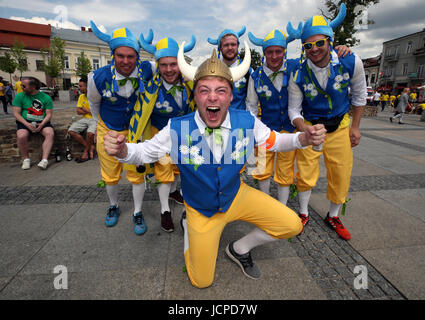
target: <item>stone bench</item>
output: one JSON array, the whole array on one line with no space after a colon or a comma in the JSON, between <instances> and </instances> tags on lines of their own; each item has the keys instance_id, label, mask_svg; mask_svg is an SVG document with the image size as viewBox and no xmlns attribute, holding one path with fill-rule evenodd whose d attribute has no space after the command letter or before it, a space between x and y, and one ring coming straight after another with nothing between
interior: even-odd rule
<instances>
[{"instance_id":1,"label":"stone bench","mask_svg":"<svg viewBox=\"0 0 425 320\"><path fill-rule=\"evenodd\" d=\"M2 119L2 123L0 127L0 162L18 162L22 161L17 144L16 127L16 123L14 118L9 118L7 119ZM72 118L75 114L75 108L69 115L65 113L60 113L61 118L57 119L59 114L54 114L52 122L55 134L54 142L49 159L54 159L55 157L56 150L58 150L63 160L65 159L66 148L68 143L67 138L67 132ZM41 160L42 152L42 148L41 148L44 138L41 134L32 134L29 139L29 153L32 161L37 161ZM73 158L79 157L83 154L84 147L70 138L69 143L70 150ZM78 120L80 117L76 117Z\"/></svg>"}]
</instances>

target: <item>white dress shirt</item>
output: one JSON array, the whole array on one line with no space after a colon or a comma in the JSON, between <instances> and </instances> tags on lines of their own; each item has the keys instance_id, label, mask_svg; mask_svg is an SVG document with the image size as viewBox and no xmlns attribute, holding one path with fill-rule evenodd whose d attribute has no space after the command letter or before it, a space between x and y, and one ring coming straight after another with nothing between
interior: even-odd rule
<instances>
[{"instance_id":1,"label":"white dress shirt","mask_svg":"<svg viewBox=\"0 0 425 320\"><path fill-rule=\"evenodd\" d=\"M175 94L173 97L175 101L180 108L182 108L183 102L182 104L183 96L183 92L179 90L177 90L176 89ZM166 90L168 91L169 90L173 87L173 84L170 84L164 80L162 82L165 89ZM183 86L180 80L176 85Z\"/></svg>"},{"instance_id":2,"label":"white dress shirt","mask_svg":"<svg viewBox=\"0 0 425 320\"><path fill-rule=\"evenodd\" d=\"M152 139L137 144L127 143L128 151L128 156L122 159L116 158L121 162L129 163L138 165L146 163L152 163L157 161L164 156L171 153L172 143L170 129L170 120L167 125L155 135ZM207 143L216 161L220 163L224 150L226 150L229 134L231 129L230 113L228 112L225 119L220 128L223 141L223 145L217 145L213 134L209 135L205 137ZM299 148L303 148L300 143L298 136L302 133L286 134L275 132L276 138L274 145L269 148L268 151L281 152L290 151ZM267 126L255 117L254 130L254 136L258 146L266 145L266 143L269 138L271 131ZM200 116L198 111L195 112L195 121L198 127L200 134L204 134L206 126Z\"/></svg>"},{"instance_id":3,"label":"white dress shirt","mask_svg":"<svg viewBox=\"0 0 425 320\"><path fill-rule=\"evenodd\" d=\"M365 74L362 61L356 54L355 56L355 66L353 75L350 80L351 100L351 105L356 106L366 106L367 88ZM292 123L297 118L304 118L301 114L302 108L302 104L304 97L302 92L298 86L293 80L293 74L291 77L288 87L288 92L289 96L288 103L288 113ZM308 59L307 61L308 65L313 72L321 88L326 88L329 76L328 74L329 64L323 68L318 67ZM337 55L334 50L332 53L332 59L335 64L340 63Z\"/></svg>"},{"instance_id":4,"label":"white dress shirt","mask_svg":"<svg viewBox=\"0 0 425 320\"><path fill-rule=\"evenodd\" d=\"M254 79L253 81L252 76L250 76L248 86L246 102L247 108L253 114L256 116L258 115L258 95L255 88L254 83ZM275 78L272 82L276 90L279 92L281 91L283 82L283 77L284 65L282 64L281 68L277 71L282 71L282 73L278 73ZM267 63L263 63L263 71L266 75L266 76L270 78L270 75L274 72L269 68L267 67Z\"/></svg>"},{"instance_id":5,"label":"white dress shirt","mask_svg":"<svg viewBox=\"0 0 425 320\"><path fill-rule=\"evenodd\" d=\"M99 93L94 81L93 77L94 73L90 72L88 76L88 83L87 87L88 87L87 97L89 102L90 108L91 113L96 122L99 120L100 106L102 98L103 93ZM135 89L133 87L131 81L127 81L124 86L119 86L119 90L118 90L117 94L124 98L129 98L133 93ZM138 74L137 66L128 77L122 75L115 69L115 75L117 81L127 78L137 78ZM155 73L155 63L151 61L152 72Z\"/></svg>"}]
</instances>

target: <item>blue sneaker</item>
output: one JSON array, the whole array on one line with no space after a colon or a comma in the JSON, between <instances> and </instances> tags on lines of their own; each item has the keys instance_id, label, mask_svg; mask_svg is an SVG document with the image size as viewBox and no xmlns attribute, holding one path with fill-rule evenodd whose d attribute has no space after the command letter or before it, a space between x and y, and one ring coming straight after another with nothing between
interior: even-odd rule
<instances>
[{"instance_id":1,"label":"blue sneaker","mask_svg":"<svg viewBox=\"0 0 425 320\"><path fill-rule=\"evenodd\" d=\"M141 235L145 233L147 231L147 227L145 224L144 218L142 212L139 212L134 215L133 214L134 230L137 235Z\"/></svg>"},{"instance_id":2,"label":"blue sneaker","mask_svg":"<svg viewBox=\"0 0 425 320\"><path fill-rule=\"evenodd\" d=\"M109 207L105 220L105 223L107 227L112 227L116 225L118 221L118 217L120 212L119 207L116 205Z\"/></svg>"}]
</instances>

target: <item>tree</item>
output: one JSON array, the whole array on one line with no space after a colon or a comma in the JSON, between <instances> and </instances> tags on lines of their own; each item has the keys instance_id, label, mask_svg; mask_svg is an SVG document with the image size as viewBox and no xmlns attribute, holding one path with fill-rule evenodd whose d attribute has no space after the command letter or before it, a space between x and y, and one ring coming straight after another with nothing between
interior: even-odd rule
<instances>
[{"instance_id":1,"label":"tree","mask_svg":"<svg viewBox=\"0 0 425 320\"><path fill-rule=\"evenodd\" d=\"M375 24L373 20L367 18L367 9L371 6L379 3L379 0L354 0L350 1L340 0L326 0L325 3L326 8L320 8L321 14L331 21L336 17L339 11L340 3L345 2L347 10L346 16L343 22L335 31L334 42L334 46L341 45L346 45L352 47L359 44L361 41L354 36L358 30L367 28L368 25Z\"/></svg>"},{"instance_id":2,"label":"tree","mask_svg":"<svg viewBox=\"0 0 425 320\"><path fill-rule=\"evenodd\" d=\"M63 71L65 67L65 49L64 51L65 42L58 37L54 37L50 43L50 48L42 48L40 51L43 56L44 63L42 68L45 73L52 78L57 78Z\"/></svg>"},{"instance_id":3,"label":"tree","mask_svg":"<svg viewBox=\"0 0 425 320\"><path fill-rule=\"evenodd\" d=\"M261 54L254 49L250 49L251 53L251 68L255 70L256 69L260 66L261 66ZM241 49L239 56L243 61L245 54L245 49Z\"/></svg>"},{"instance_id":4,"label":"tree","mask_svg":"<svg viewBox=\"0 0 425 320\"><path fill-rule=\"evenodd\" d=\"M84 51L81 51L81 53L77 60L76 69L76 75L81 78L82 77L87 77L87 76L90 72L92 70L90 62L90 60L85 56Z\"/></svg>"},{"instance_id":5,"label":"tree","mask_svg":"<svg viewBox=\"0 0 425 320\"><path fill-rule=\"evenodd\" d=\"M12 75L15 71L17 67L17 64L9 52L6 51L4 56L1 56L0 59L0 70L5 72L9 74L10 78L10 83L12 83Z\"/></svg>"},{"instance_id":6,"label":"tree","mask_svg":"<svg viewBox=\"0 0 425 320\"><path fill-rule=\"evenodd\" d=\"M27 59L27 57L24 51L25 44L24 43L19 41L15 38L13 46L10 48L12 57L15 61L16 63L16 67L20 72L20 76L22 77L23 72L28 70Z\"/></svg>"}]
</instances>

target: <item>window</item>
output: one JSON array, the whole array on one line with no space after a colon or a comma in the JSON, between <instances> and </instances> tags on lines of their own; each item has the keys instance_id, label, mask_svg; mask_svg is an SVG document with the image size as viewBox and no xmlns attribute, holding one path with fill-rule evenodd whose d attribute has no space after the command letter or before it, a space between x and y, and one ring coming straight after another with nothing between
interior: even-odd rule
<instances>
[{"instance_id":1,"label":"window","mask_svg":"<svg viewBox=\"0 0 425 320\"><path fill-rule=\"evenodd\" d=\"M425 76L425 65L419 65L417 75L418 78L424 78Z\"/></svg>"},{"instance_id":2,"label":"window","mask_svg":"<svg viewBox=\"0 0 425 320\"><path fill-rule=\"evenodd\" d=\"M375 80L376 74L371 74L371 78L370 83L373 84L375 83Z\"/></svg>"},{"instance_id":3,"label":"window","mask_svg":"<svg viewBox=\"0 0 425 320\"><path fill-rule=\"evenodd\" d=\"M112 62L112 60L107 60L107 65L111 64Z\"/></svg>"},{"instance_id":4,"label":"window","mask_svg":"<svg viewBox=\"0 0 425 320\"><path fill-rule=\"evenodd\" d=\"M409 41L407 47L406 53L411 53L413 44L412 41Z\"/></svg>"},{"instance_id":5,"label":"window","mask_svg":"<svg viewBox=\"0 0 425 320\"><path fill-rule=\"evenodd\" d=\"M36 60L36 71L43 71L43 69L44 61L42 60Z\"/></svg>"},{"instance_id":6,"label":"window","mask_svg":"<svg viewBox=\"0 0 425 320\"><path fill-rule=\"evenodd\" d=\"M99 69L100 65L99 67L99 59L92 59L93 70L95 70Z\"/></svg>"},{"instance_id":7,"label":"window","mask_svg":"<svg viewBox=\"0 0 425 320\"><path fill-rule=\"evenodd\" d=\"M398 45L396 46L395 47L394 56L397 57L398 55L399 47L401 46Z\"/></svg>"},{"instance_id":8,"label":"window","mask_svg":"<svg viewBox=\"0 0 425 320\"><path fill-rule=\"evenodd\" d=\"M69 62L69 58L70 57L66 56L64 58L64 65L65 69L69 69L70 67Z\"/></svg>"},{"instance_id":9,"label":"window","mask_svg":"<svg viewBox=\"0 0 425 320\"><path fill-rule=\"evenodd\" d=\"M402 74L403 76L407 76L408 72L408 63L404 63L403 65Z\"/></svg>"}]
</instances>

